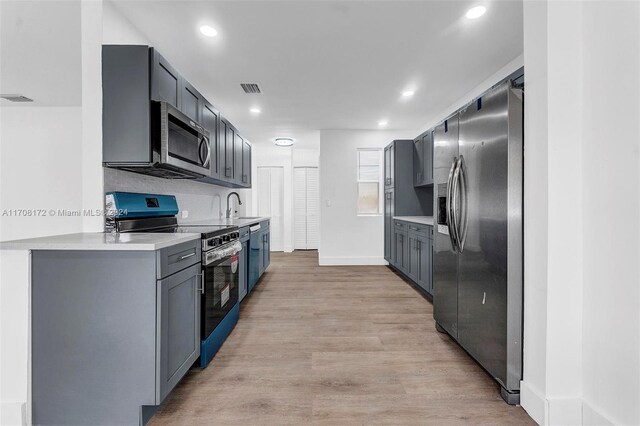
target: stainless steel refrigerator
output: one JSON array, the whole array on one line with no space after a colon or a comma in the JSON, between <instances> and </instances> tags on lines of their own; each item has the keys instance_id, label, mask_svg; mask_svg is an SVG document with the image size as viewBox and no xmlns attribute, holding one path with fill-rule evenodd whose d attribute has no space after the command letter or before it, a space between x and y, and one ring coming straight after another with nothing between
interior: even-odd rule
<instances>
[{"instance_id":1,"label":"stainless steel refrigerator","mask_svg":"<svg viewBox=\"0 0 640 426\"><path fill-rule=\"evenodd\" d=\"M510 404L519 403L519 387L522 376L523 240L523 91L508 81L492 89L435 128L434 133L434 198L436 213L433 275L434 283L434 315L438 330L447 333L461 345L502 387L502 397Z\"/></svg>"}]
</instances>

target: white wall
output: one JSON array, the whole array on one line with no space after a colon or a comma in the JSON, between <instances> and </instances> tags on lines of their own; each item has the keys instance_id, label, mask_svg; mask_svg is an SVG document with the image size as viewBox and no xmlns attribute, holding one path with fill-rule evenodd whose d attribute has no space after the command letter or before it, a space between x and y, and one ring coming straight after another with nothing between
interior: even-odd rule
<instances>
[{"instance_id":1,"label":"white wall","mask_svg":"<svg viewBox=\"0 0 640 426\"><path fill-rule=\"evenodd\" d=\"M357 148L383 148L395 139L412 139L417 133L413 131L327 130L322 130L320 134L320 239L319 260L321 265L384 265L383 215L373 216L357 216Z\"/></svg>"},{"instance_id":2,"label":"white wall","mask_svg":"<svg viewBox=\"0 0 640 426\"><path fill-rule=\"evenodd\" d=\"M638 260L640 256L640 126L640 4L633 2L535 2L525 2L525 65L526 69L525 180L525 298L524 379L522 385L522 405L540 424L640 424L640 301ZM617 231L611 225L615 223L624 224Z\"/></svg>"}]
</instances>

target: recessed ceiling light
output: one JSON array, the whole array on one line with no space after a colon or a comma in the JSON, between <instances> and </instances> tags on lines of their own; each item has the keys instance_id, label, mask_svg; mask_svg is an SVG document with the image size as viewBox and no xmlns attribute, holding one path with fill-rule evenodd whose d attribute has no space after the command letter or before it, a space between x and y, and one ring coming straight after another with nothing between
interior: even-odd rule
<instances>
[{"instance_id":1,"label":"recessed ceiling light","mask_svg":"<svg viewBox=\"0 0 640 426\"><path fill-rule=\"evenodd\" d=\"M386 120L382 120L378 121L378 126L383 127L387 126L388 125L388 121Z\"/></svg>"},{"instance_id":2,"label":"recessed ceiling light","mask_svg":"<svg viewBox=\"0 0 640 426\"><path fill-rule=\"evenodd\" d=\"M217 31L216 29L212 27L207 25L204 25L200 27L200 32L204 35L208 37L213 37L217 36Z\"/></svg>"},{"instance_id":3,"label":"recessed ceiling light","mask_svg":"<svg viewBox=\"0 0 640 426\"><path fill-rule=\"evenodd\" d=\"M280 146L286 147L291 146L294 144L294 139L289 137L279 137L274 139L274 141L275 145Z\"/></svg>"},{"instance_id":4,"label":"recessed ceiling light","mask_svg":"<svg viewBox=\"0 0 640 426\"><path fill-rule=\"evenodd\" d=\"M259 114L261 113L261 109L257 107L253 107L249 109L252 114Z\"/></svg>"},{"instance_id":5,"label":"recessed ceiling light","mask_svg":"<svg viewBox=\"0 0 640 426\"><path fill-rule=\"evenodd\" d=\"M467 11L466 16L469 19L476 19L482 16L486 11L486 7L482 6L475 6Z\"/></svg>"},{"instance_id":6,"label":"recessed ceiling light","mask_svg":"<svg viewBox=\"0 0 640 426\"><path fill-rule=\"evenodd\" d=\"M414 95L415 91L411 90L407 90L402 92L402 96L406 98L412 97Z\"/></svg>"}]
</instances>

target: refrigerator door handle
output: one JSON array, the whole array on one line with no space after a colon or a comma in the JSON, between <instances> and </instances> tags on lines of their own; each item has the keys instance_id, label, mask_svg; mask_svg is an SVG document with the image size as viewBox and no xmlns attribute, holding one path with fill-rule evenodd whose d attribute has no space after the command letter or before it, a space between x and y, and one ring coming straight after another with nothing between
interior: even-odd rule
<instances>
[{"instance_id":1,"label":"refrigerator door handle","mask_svg":"<svg viewBox=\"0 0 640 426\"><path fill-rule=\"evenodd\" d=\"M460 226L458 234L459 240L459 250L461 254L464 250L464 249L468 227L468 188L465 167L464 157L460 154L459 161L459 181L462 188L461 209Z\"/></svg>"},{"instance_id":2,"label":"refrigerator door handle","mask_svg":"<svg viewBox=\"0 0 640 426\"><path fill-rule=\"evenodd\" d=\"M452 184L452 201L451 205L452 215L452 222L454 230L454 236L456 241L457 251L458 253L462 253L462 250L460 234L461 229L460 226L460 219L458 213L460 209L458 201L460 198L459 190L460 188L460 174L462 155L457 160L456 167L453 175Z\"/></svg>"},{"instance_id":3,"label":"refrigerator door handle","mask_svg":"<svg viewBox=\"0 0 640 426\"><path fill-rule=\"evenodd\" d=\"M457 168L458 159L454 157L451 167L449 175L447 184L446 201L446 217L447 223L449 230L449 235L451 242L453 252L457 253L458 249L456 235L455 221L455 217L453 207L453 182L455 171Z\"/></svg>"}]
</instances>

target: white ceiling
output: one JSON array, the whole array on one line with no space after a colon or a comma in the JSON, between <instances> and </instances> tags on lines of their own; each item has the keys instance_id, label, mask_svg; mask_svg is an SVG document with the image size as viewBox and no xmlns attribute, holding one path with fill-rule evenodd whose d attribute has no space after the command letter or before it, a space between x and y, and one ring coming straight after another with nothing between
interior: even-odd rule
<instances>
[{"instance_id":1,"label":"white ceiling","mask_svg":"<svg viewBox=\"0 0 640 426\"><path fill-rule=\"evenodd\" d=\"M465 11L479 2L457 1L167 1L158 2L118 0L116 6L164 55L254 143L264 143L277 136L292 136L301 139L311 138L321 129L377 129L379 119L389 120L388 128L419 129L428 118L438 113L523 52L522 1L479 1L487 6L487 14L474 22L464 17ZM261 95L246 95L240 87L240 82L257 82L263 91ZM209 24L218 30L218 38L206 38L197 31L201 24ZM409 88L417 90L410 100L401 98L401 91ZM255 105L263 109L259 116L250 115L249 108Z\"/></svg>"},{"instance_id":2,"label":"white ceiling","mask_svg":"<svg viewBox=\"0 0 640 426\"><path fill-rule=\"evenodd\" d=\"M80 1L23 1L0 0L0 94L20 94L33 99L34 103L14 103L0 99L0 106L81 106L81 36Z\"/></svg>"}]
</instances>

